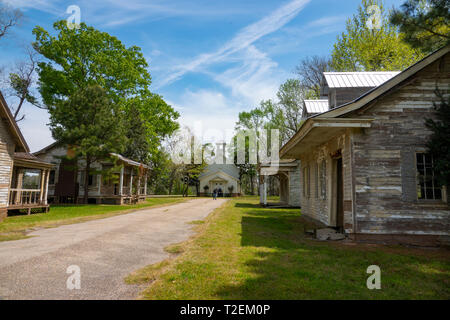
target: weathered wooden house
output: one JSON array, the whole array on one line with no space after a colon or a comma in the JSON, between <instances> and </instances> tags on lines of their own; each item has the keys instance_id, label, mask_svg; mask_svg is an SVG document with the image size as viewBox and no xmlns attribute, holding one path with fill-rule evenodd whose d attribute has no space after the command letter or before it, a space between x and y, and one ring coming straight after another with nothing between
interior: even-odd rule
<instances>
[{"instance_id":1,"label":"weathered wooden house","mask_svg":"<svg viewBox=\"0 0 450 320\"><path fill-rule=\"evenodd\" d=\"M364 241L402 242L435 245L450 236L450 210L446 188L437 184L434 178L433 159L427 152L426 143L431 133L424 124L424 119L435 117L433 102L439 101L435 94L436 87L446 95L450 94L450 45L429 56L400 73L393 74L390 78L380 84L367 87L367 83L375 74L344 74L326 75L330 103L329 110L306 119L300 129L280 150L280 157L286 159L297 159L301 161L302 213L328 226L339 228L353 239ZM352 89L355 83L367 91L355 98Z\"/></svg>"},{"instance_id":2,"label":"weathered wooden house","mask_svg":"<svg viewBox=\"0 0 450 320\"><path fill-rule=\"evenodd\" d=\"M85 183L87 183L89 188L88 199L88 203L105 204L115 204L134 203L145 200L147 196L147 176L150 168L146 165L126 158L118 154L110 154L115 163L109 159L102 161L95 162L91 165L93 173L89 175L88 181L84 181L83 160L78 160L78 163L70 159L71 149L54 143L33 154L41 160L53 163L54 167L50 172L48 195L48 201L52 203L67 203L82 202L84 195ZM102 173L112 170L114 171L116 167L120 169L107 177Z\"/></svg>"},{"instance_id":3,"label":"weathered wooden house","mask_svg":"<svg viewBox=\"0 0 450 320\"><path fill-rule=\"evenodd\" d=\"M0 221L6 217L8 211L15 210L26 210L29 214L33 210L48 210L48 204L46 198L49 175L52 164L48 163L37 158L29 153L29 148L6 103L2 94L0 92L0 113L1 117L0 130Z\"/></svg>"},{"instance_id":4,"label":"weathered wooden house","mask_svg":"<svg viewBox=\"0 0 450 320\"><path fill-rule=\"evenodd\" d=\"M300 165L300 161L291 159L281 160L276 164L261 164L258 169L259 172L260 204L264 206L269 205L267 198L267 181L269 176L277 176L279 183L279 190L280 202L276 205L295 207L300 207L300 200L301 196L300 185L300 178L301 172Z\"/></svg>"}]
</instances>

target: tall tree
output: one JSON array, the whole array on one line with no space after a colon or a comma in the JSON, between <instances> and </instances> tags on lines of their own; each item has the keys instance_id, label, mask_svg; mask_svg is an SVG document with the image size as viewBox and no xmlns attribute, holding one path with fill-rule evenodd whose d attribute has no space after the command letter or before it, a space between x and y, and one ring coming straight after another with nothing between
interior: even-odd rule
<instances>
[{"instance_id":1,"label":"tall tree","mask_svg":"<svg viewBox=\"0 0 450 320\"><path fill-rule=\"evenodd\" d=\"M8 6L2 2L0 2L0 39L8 35L9 34L11 29L19 23L23 16L22 12L18 9L13 9Z\"/></svg>"},{"instance_id":2,"label":"tall tree","mask_svg":"<svg viewBox=\"0 0 450 320\"><path fill-rule=\"evenodd\" d=\"M106 92L116 103L147 90L151 82L151 77L147 70L148 65L139 48L134 46L128 48L117 38L81 23L79 28L69 29L65 20L54 22L53 28L58 32L57 36L53 36L43 28L38 26L34 28L33 33L36 38L34 45L35 49L46 58L48 62L40 62L38 70L39 76L39 88L44 103L48 106L54 105L59 101L64 100L80 89L96 84L104 88Z\"/></svg>"},{"instance_id":3,"label":"tall tree","mask_svg":"<svg viewBox=\"0 0 450 320\"><path fill-rule=\"evenodd\" d=\"M126 140L123 133L123 126L121 113L118 107L107 94L105 90L96 84L79 89L70 96L67 100L58 101L56 105L49 107L50 119L50 128L54 139L58 141L64 145L68 145L75 153L75 159L83 159L84 167L84 203L88 202L89 185L88 187L89 176L92 172L91 163L101 160L110 158L110 153L114 152L118 153L122 152Z\"/></svg>"},{"instance_id":4,"label":"tall tree","mask_svg":"<svg viewBox=\"0 0 450 320\"><path fill-rule=\"evenodd\" d=\"M418 60L423 57L423 53L412 48L403 41L404 35L398 32L397 28L389 22L388 16L381 1L377 0L362 0L362 4L358 8L358 12L352 18L347 20L346 25L346 31L339 36L333 47L331 68L336 71L382 71L403 70Z\"/></svg>"},{"instance_id":5,"label":"tall tree","mask_svg":"<svg viewBox=\"0 0 450 320\"><path fill-rule=\"evenodd\" d=\"M303 86L299 79L288 79L281 85L278 92L277 91L278 104L282 111L281 111L284 116L285 121L284 125L287 131L287 134L289 138L295 134L300 127L303 108L303 103L304 99L309 98L308 89Z\"/></svg>"},{"instance_id":6,"label":"tall tree","mask_svg":"<svg viewBox=\"0 0 450 320\"><path fill-rule=\"evenodd\" d=\"M325 82L322 72L331 71L331 60L327 57L323 57L315 55L310 57L305 58L300 61L299 65L296 66L296 74L298 75L302 85L304 87L310 91L309 94L310 98L318 99L320 96L320 91L323 86Z\"/></svg>"},{"instance_id":7,"label":"tall tree","mask_svg":"<svg viewBox=\"0 0 450 320\"><path fill-rule=\"evenodd\" d=\"M394 9L390 15L390 20L393 25L398 26L400 31L404 34L404 41L412 46L425 52L430 53L450 43L450 2L447 0L407 0L401 7L401 9Z\"/></svg>"},{"instance_id":8,"label":"tall tree","mask_svg":"<svg viewBox=\"0 0 450 320\"><path fill-rule=\"evenodd\" d=\"M23 120L26 115L20 113L22 109L23 105L26 101L40 108L44 108L40 104L38 99L32 89L35 82L36 70L38 61L36 56L37 54L31 47L27 47L26 50L27 56L27 60L22 61L17 63L13 71L9 73L8 85L10 86L12 92L12 96L16 97L18 101L16 106L12 108L14 118L16 122Z\"/></svg>"},{"instance_id":9,"label":"tall tree","mask_svg":"<svg viewBox=\"0 0 450 320\"><path fill-rule=\"evenodd\" d=\"M159 96L148 91L152 79L147 69L148 65L139 48L134 46L128 48L117 38L81 23L78 29L69 29L65 21L58 21L53 25L57 33L55 37L41 27L34 28L33 32L36 38L34 48L46 58L47 62L40 62L38 66L39 82L39 89L45 107L57 106L80 90L92 85L98 85L103 88L110 99L120 107L127 120L125 134L130 140L130 146L127 150L127 155L136 156L142 161L148 162L149 156L156 151L161 139L172 132L177 128L177 124L174 120L180 115Z\"/></svg>"},{"instance_id":10,"label":"tall tree","mask_svg":"<svg viewBox=\"0 0 450 320\"><path fill-rule=\"evenodd\" d=\"M445 185L448 189L450 186L450 143L449 145L450 137L450 94L446 98L442 92L436 90L436 94L440 101L433 104L436 111L437 116L435 120L431 119L426 119L426 126L433 132L427 144L429 152L433 155L434 169L434 173L440 185Z\"/></svg>"}]
</instances>

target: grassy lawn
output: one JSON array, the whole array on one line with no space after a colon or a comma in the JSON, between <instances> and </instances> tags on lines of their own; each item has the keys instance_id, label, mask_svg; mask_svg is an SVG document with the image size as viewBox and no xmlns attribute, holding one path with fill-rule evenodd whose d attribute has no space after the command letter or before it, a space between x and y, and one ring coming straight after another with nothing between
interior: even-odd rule
<instances>
[{"instance_id":1,"label":"grassy lawn","mask_svg":"<svg viewBox=\"0 0 450 320\"><path fill-rule=\"evenodd\" d=\"M68 224L109 217L115 215L128 213L141 208L171 204L183 201L187 198L149 198L146 202L132 205L51 205L49 213L40 213L29 215L22 215L7 217L4 221L0 223L0 241L4 241L22 239L27 237L26 232L33 228L48 227L53 227L64 224Z\"/></svg>"},{"instance_id":2,"label":"grassy lawn","mask_svg":"<svg viewBox=\"0 0 450 320\"><path fill-rule=\"evenodd\" d=\"M256 199L240 198L234 199L208 217L203 223L197 221L194 226L199 234L185 243L170 246L167 250L173 257L158 264L149 266L132 274L126 279L127 283L144 283L149 285L141 295L146 299L450 299L450 252L443 249L423 249L394 246L367 245L337 242L318 242L305 236L303 231L310 227L300 217L300 209L266 209L258 207ZM367 275L366 270L369 265L378 265L381 269L381 290L369 290L366 286Z\"/></svg>"}]
</instances>

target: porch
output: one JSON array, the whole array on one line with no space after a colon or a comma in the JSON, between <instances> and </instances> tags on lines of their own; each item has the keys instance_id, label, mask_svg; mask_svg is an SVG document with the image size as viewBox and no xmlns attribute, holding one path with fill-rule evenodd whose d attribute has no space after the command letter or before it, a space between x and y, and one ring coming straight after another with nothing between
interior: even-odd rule
<instances>
[{"instance_id":1,"label":"porch","mask_svg":"<svg viewBox=\"0 0 450 320\"><path fill-rule=\"evenodd\" d=\"M15 153L14 157L12 174L8 197L8 213L15 211L26 211L27 214L31 214L34 211L48 212L49 206L47 200L49 176L50 176L50 170L53 166L52 164L41 161L29 153L21 152L19 153Z\"/></svg>"}]
</instances>

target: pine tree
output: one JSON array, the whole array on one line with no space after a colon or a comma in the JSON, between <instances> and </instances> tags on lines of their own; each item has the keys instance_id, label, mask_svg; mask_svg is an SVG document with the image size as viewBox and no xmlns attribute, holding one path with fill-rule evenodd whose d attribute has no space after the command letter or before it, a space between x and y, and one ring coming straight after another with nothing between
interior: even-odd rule
<instances>
[{"instance_id":1,"label":"pine tree","mask_svg":"<svg viewBox=\"0 0 450 320\"><path fill-rule=\"evenodd\" d=\"M436 111L436 119L426 119L426 126L433 132L427 144L428 150L433 157L435 177L440 185L450 186L450 94L445 98L443 94L438 90L436 90L436 95L440 98L440 103L434 103L434 107Z\"/></svg>"},{"instance_id":2,"label":"pine tree","mask_svg":"<svg viewBox=\"0 0 450 320\"><path fill-rule=\"evenodd\" d=\"M404 41L410 44L412 47L420 49L426 53L430 53L450 43L450 1L446 0L408 0L401 6L401 10L397 9L393 10L390 16L391 23L399 27L400 32L404 34Z\"/></svg>"}]
</instances>

